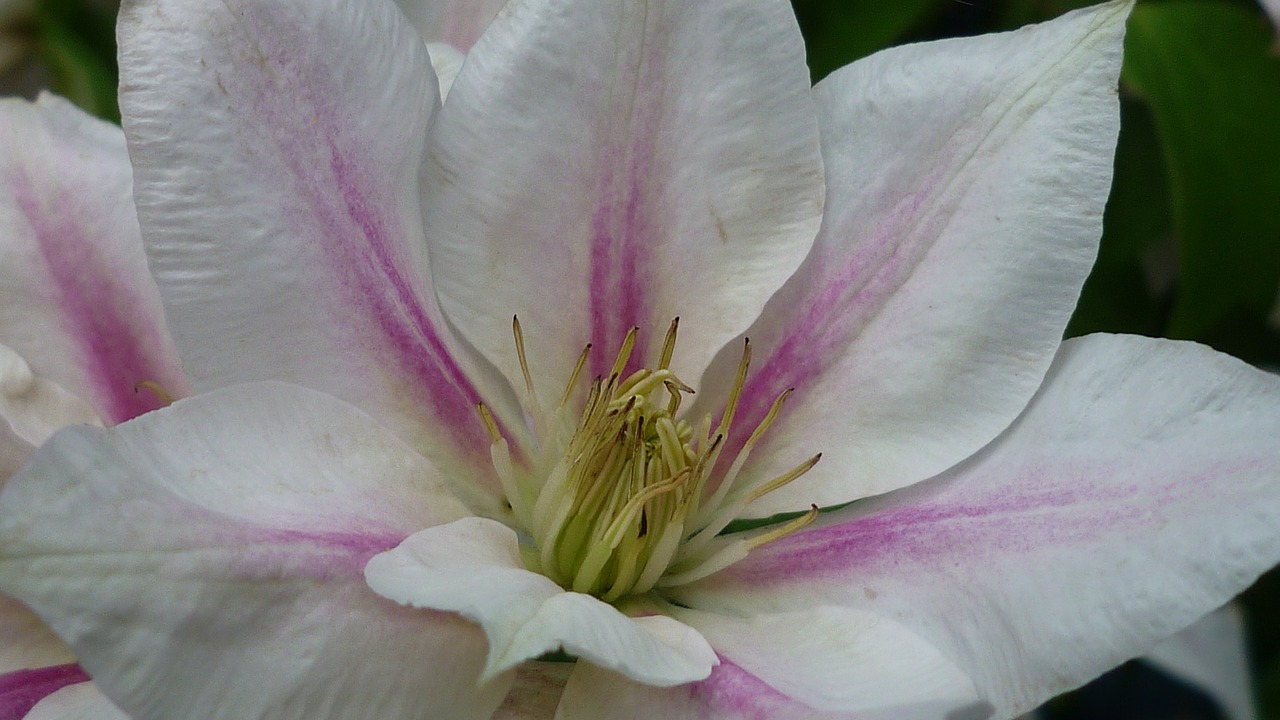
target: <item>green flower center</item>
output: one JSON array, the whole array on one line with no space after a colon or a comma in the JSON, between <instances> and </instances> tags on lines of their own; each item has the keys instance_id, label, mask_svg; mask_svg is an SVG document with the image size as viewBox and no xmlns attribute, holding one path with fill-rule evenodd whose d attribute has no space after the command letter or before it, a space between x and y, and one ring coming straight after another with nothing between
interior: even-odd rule
<instances>
[{"instance_id":1,"label":"green flower center","mask_svg":"<svg viewBox=\"0 0 1280 720\"><path fill-rule=\"evenodd\" d=\"M487 408L479 408L494 441L492 457L511 505L516 527L529 540L523 551L525 566L574 591L593 595L608 602L700 579L745 557L752 548L799 530L816 519L816 506L798 518L745 538L718 534L755 499L800 477L818 462L818 454L784 474L761 483L738 483L740 472L751 451L776 418L790 392L780 395L725 471L716 473L750 361L750 343L745 344L735 381L718 423L707 415L696 430L680 413L683 397L694 392L669 369L679 322L671 323L657 366L622 376L634 349L636 329L627 334L608 376L594 378L575 423L567 408L591 347L584 349L557 410L537 427L540 450L528 467L516 467ZM525 356L521 329L517 320L513 327L521 367L525 375L529 415L536 417L539 410Z\"/></svg>"}]
</instances>

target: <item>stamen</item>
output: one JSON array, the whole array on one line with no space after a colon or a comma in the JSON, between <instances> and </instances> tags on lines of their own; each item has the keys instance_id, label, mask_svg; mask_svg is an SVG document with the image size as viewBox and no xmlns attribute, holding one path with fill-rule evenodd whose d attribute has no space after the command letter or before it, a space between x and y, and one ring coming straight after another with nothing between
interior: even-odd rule
<instances>
[{"instance_id":1,"label":"stamen","mask_svg":"<svg viewBox=\"0 0 1280 720\"><path fill-rule=\"evenodd\" d=\"M777 397L764 417L745 442L725 474L711 499L704 507L711 508L717 508L722 504L729 493L755 445L768 430L776 419L789 396L794 392L794 388L790 388ZM705 518L699 518L698 526L705 525Z\"/></svg>"},{"instance_id":2,"label":"stamen","mask_svg":"<svg viewBox=\"0 0 1280 720\"><path fill-rule=\"evenodd\" d=\"M567 404L572 395L573 390L576 386L581 373L588 359L592 347L592 343L587 343L580 355L571 374L565 390L561 398L559 405L562 407Z\"/></svg>"},{"instance_id":3,"label":"stamen","mask_svg":"<svg viewBox=\"0 0 1280 720\"><path fill-rule=\"evenodd\" d=\"M512 332L538 443L532 461L515 468L498 424L488 406L478 405L478 413L491 439L491 457L520 528L533 540L522 552L526 566L577 592L590 593L608 602L705 577L742 559L752 549L803 528L815 518L817 510L749 538L718 534L753 501L803 476L819 461L819 454L774 478L744 488L736 481L751 452L779 416L791 390L779 395L742 445L712 494L708 496L741 400L751 362L751 344L747 339L718 425L712 414L703 415L696 428L678 414L684 397L695 392L671 370L680 321L672 320L655 363L625 374L635 351L639 328L633 326L623 338L608 374L593 378L583 398L578 384L591 353L590 343L580 353L558 406L547 414L539 407L520 322L513 316Z\"/></svg>"},{"instance_id":4,"label":"stamen","mask_svg":"<svg viewBox=\"0 0 1280 720\"><path fill-rule=\"evenodd\" d=\"M534 410L540 408L526 356L522 329L518 317L513 315L512 327L517 355L531 406Z\"/></svg>"},{"instance_id":5,"label":"stamen","mask_svg":"<svg viewBox=\"0 0 1280 720\"><path fill-rule=\"evenodd\" d=\"M497 443L503 439L495 420L487 406L482 402L477 405L477 410L481 417L481 419L491 437L492 442Z\"/></svg>"},{"instance_id":6,"label":"stamen","mask_svg":"<svg viewBox=\"0 0 1280 720\"><path fill-rule=\"evenodd\" d=\"M635 326L631 327L626 335L617 355L614 365L610 373L611 376L620 376L628 361L634 348L637 334L639 328Z\"/></svg>"},{"instance_id":7,"label":"stamen","mask_svg":"<svg viewBox=\"0 0 1280 720\"><path fill-rule=\"evenodd\" d=\"M718 432L722 434L727 433L731 426L745 382L751 359L751 347L749 338L744 338L743 350L732 387L721 420Z\"/></svg>"},{"instance_id":8,"label":"stamen","mask_svg":"<svg viewBox=\"0 0 1280 720\"><path fill-rule=\"evenodd\" d=\"M818 505L811 505L810 510L803 515L776 527L764 533L755 536L745 541L751 549L776 541L794 533L812 524L816 519L819 513Z\"/></svg>"},{"instance_id":9,"label":"stamen","mask_svg":"<svg viewBox=\"0 0 1280 720\"><path fill-rule=\"evenodd\" d=\"M678 315L672 320L665 337L658 365L658 368L664 370L669 368L674 351L678 329L679 321Z\"/></svg>"},{"instance_id":10,"label":"stamen","mask_svg":"<svg viewBox=\"0 0 1280 720\"><path fill-rule=\"evenodd\" d=\"M819 453L789 471L761 485L746 494L746 503L752 502L766 494L782 487L803 475L815 466L823 456Z\"/></svg>"},{"instance_id":11,"label":"stamen","mask_svg":"<svg viewBox=\"0 0 1280 720\"><path fill-rule=\"evenodd\" d=\"M135 393L142 389L148 390L153 394L167 406L173 403L174 399L158 382L151 380L144 380L135 384L134 389Z\"/></svg>"},{"instance_id":12,"label":"stamen","mask_svg":"<svg viewBox=\"0 0 1280 720\"><path fill-rule=\"evenodd\" d=\"M700 529L690 537L681 549L683 556L693 556L712 543L722 530L743 513L748 505L764 495L788 484L811 470L822 457L821 452L801 464L747 492L737 493L730 499L717 505L708 505L716 510L705 524L700 524Z\"/></svg>"}]
</instances>

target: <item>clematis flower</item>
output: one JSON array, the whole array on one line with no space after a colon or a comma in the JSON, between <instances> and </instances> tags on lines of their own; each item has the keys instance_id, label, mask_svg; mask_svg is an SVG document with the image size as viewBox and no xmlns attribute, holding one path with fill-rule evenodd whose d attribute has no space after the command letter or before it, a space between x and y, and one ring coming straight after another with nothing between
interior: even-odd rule
<instances>
[{"instance_id":1,"label":"clematis flower","mask_svg":"<svg viewBox=\"0 0 1280 720\"><path fill-rule=\"evenodd\" d=\"M445 103L422 40L391 4L359 0L136 0L121 10L121 105L147 254L194 396L115 427L63 429L0 492L0 590L31 606L71 647L103 692L132 718L813 718L1012 717L1165 639L1223 603L1280 558L1278 380L1198 345L1128 337L1059 340L1096 250L1118 119L1115 89L1127 3L1107 4L1015 33L897 48L852 65L810 89L797 26L783 0L659 1L514 0L470 49Z\"/></svg>"},{"instance_id":2,"label":"clematis flower","mask_svg":"<svg viewBox=\"0 0 1280 720\"><path fill-rule=\"evenodd\" d=\"M132 199L132 184L123 135L117 127L92 119L63 100L47 95L34 104L19 100L0 101L0 313L0 486L13 474L56 429L73 424L103 425L123 422L161 406L188 391L173 344L166 329L158 290L148 271ZM93 717L117 717L120 712L91 687L69 649L20 604L0 596L0 718L59 717L85 711Z\"/></svg>"}]
</instances>

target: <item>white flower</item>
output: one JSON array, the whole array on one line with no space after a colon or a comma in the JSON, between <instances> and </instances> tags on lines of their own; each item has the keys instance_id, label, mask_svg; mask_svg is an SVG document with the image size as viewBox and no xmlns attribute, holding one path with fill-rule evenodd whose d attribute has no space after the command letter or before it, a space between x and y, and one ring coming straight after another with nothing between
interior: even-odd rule
<instances>
[{"instance_id":1,"label":"white flower","mask_svg":"<svg viewBox=\"0 0 1280 720\"><path fill-rule=\"evenodd\" d=\"M111 429L64 429L0 493L0 589L34 608L69 644L106 695L134 718L820 718L1012 716L1152 646L1224 602L1280 557L1280 382L1201 346L1128 337L1058 341L1097 247L1117 125L1116 84L1126 3L1105 5L1016 33L898 48L856 63L810 90L797 28L784 0L515 0L470 50L444 105L422 39L391 5L363 0L136 0L121 17L122 108L146 250L195 396ZM786 512L790 520L721 535L731 519ZM576 663L538 660L562 648Z\"/></svg>"}]
</instances>

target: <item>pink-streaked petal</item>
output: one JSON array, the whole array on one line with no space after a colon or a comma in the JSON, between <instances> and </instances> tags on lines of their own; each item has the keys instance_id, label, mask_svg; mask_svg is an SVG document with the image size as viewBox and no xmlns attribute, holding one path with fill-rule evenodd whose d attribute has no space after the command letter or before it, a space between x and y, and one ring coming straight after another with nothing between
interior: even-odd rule
<instances>
[{"instance_id":1,"label":"pink-streaked petal","mask_svg":"<svg viewBox=\"0 0 1280 720\"><path fill-rule=\"evenodd\" d=\"M0 720L112 720L125 717L89 681L87 673L76 663L72 651L33 613L22 604L0 595Z\"/></svg>"},{"instance_id":2,"label":"pink-streaked petal","mask_svg":"<svg viewBox=\"0 0 1280 720\"><path fill-rule=\"evenodd\" d=\"M31 607L68 643L104 693L136 720L184 718L339 718L404 717L487 718L505 694L511 678L477 684L486 651L483 633L453 615L404 609L370 592L362 577L367 559L398 544L415 529L458 518L465 510L444 491L437 471L402 441L351 405L301 387L270 383L238 386L200 395L109 430L73 427L56 434L0 493L0 590Z\"/></svg>"},{"instance_id":3,"label":"pink-streaked petal","mask_svg":"<svg viewBox=\"0 0 1280 720\"><path fill-rule=\"evenodd\" d=\"M505 0L395 0L410 21L426 41L433 43L445 43L464 53L472 47L485 29L506 3Z\"/></svg>"},{"instance_id":4,"label":"pink-streaked petal","mask_svg":"<svg viewBox=\"0 0 1280 720\"><path fill-rule=\"evenodd\" d=\"M0 101L0 341L24 358L38 377L56 383L91 404L105 421L117 423L164 405L166 399L142 383L152 383L175 398L188 392L177 355L165 326L160 296L147 268L132 197L132 175L122 133L117 127L91 117L60 98L44 94L36 104L14 99Z\"/></svg>"},{"instance_id":5,"label":"pink-streaked petal","mask_svg":"<svg viewBox=\"0 0 1280 720\"><path fill-rule=\"evenodd\" d=\"M1208 615L1157 646L1143 656L1143 660L1198 688L1215 701L1224 712L1227 720L1256 720L1257 714L1253 696L1252 679L1244 622L1240 609L1234 605L1229 605Z\"/></svg>"},{"instance_id":6,"label":"pink-streaked petal","mask_svg":"<svg viewBox=\"0 0 1280 720\"><path fill-rule=\"evenodd\" d=\"M125 3L120 20L122 112L137 177L139 216L151 261L192 383L201 390L247 381L284 380L326 391L366 410L437 462L448 475L489 489L488 500L496 505L497 481L489 473L489 438L474 409L482 397L503 416L502 392L482 393L475 382L486 371L468 360L439 311L426 272L417 180L427 126L440 98L424 44L391 3L361 0L140 0Z\"/></svg>"},{"instance_id":7,"label":"pink-streaked petal","mask_svg":"<svg viewBox=\"0 0 1280 720\"><path fill-rule=\"evenodd\" d=\"M1004 435L971 459L928 482L823 516L814 527L755 550L747 559L698 584L681 588L677 599L690 606L723 612L758 613L837 603L889 615L921 635L964 670L1004 717L1026 710L1150 648L1232 597L1280 559L1280 397L1280 379L1199 345L1126 336L1094 336L1065 342L1036 399Z\"/></svg>"},{"instance_id":8,"label":"pink-streaked petal","mask_svg":"<svg viewBox=\"0 0 1280 720\"><path fill-rule=\"evenodd\" d=\"M721 656L794 701L821 711L853 713L887 713L914 703L960 708L968 707L979 699L969 678L920 637L889 618L853 608L832 606L758 615L746 618L689 610L674 611L675 616L700 632Z\"/></svg>"},{"instance_id":9,"label":"pink-streaked petal","mask_svg":"<svg viewBox=\"0 0 1280 720\"><path fill-rule=\"evenodd\" d=\"M89 677L80 666L73 664L31 668L0 674L0 720L23 720L34 707L71 686L88 683Z\"/></svg>"},{"instance_id":10,"label":"pink-streaked petal","mask_svg":"<svg viewBox=\"0 0 1280 720\"><path fill-rule=\"evenodd\" d=\"M683 720L694 718L701 720L941 720L976 720L989 717L989 708L974 706L957 709L954 704L917 702L883 711L851 712L821 711L807 706L775 690L762 680L726 658L722 659L707 680L672 688L657 688L643 685L602 669L580 663L569 678L556 716L556 720Z\"/></svg>"},{"instance_id":11,"label":"pink-streaked petal","mask_svg":"<svg viewBox=\"0 0 1280 720\"><path fill-rule=\"evenodd\" d=\"M517 668L515 683L491 720L547 720L554 717L567 680L575 665L567 662L548 662L530 661Z\"/></svg>"},{"instance_id":12,"label":"pink-streaked petal","mask_svg":"<svg viewBox=\"0 0 1280 720\"><path fill-rule=\"evenodd\" d=\"M22 720L131 720L120 710L91 682L84 682L69 685L38 702Z\"/></svg>"},{"instance_id":13,"label":"pink-streaked petal","mask_svg":"<svg viewBox=\"0 0 1280 720\"><path fill-rule=\"evenodd\" d=\"M827 175L827 215L812 254L747 333L755 347L754 366L737 417L736 444L741 442L782 392L797 389L756 454L752 473L772 478L819 451L824 459L803 478L749 507L752 516L840 503L908 485L946 469L989 442L1019 414L1042 381L1096 253L1118 127L1117 83L1128 4L1110 3L1016 32L893 48L835 73L815 88ZM720 356L699 396L718 403L738 361L737 347Z\"/></svg>"},{"instance_id":14,"label":"pink-streaked petal","mask_svg":"<svg viewBox=\"0 0 1280 720\"><path fill-rule=\"evenodd\" d=\"M585 343L596 343L587 376L607 371L626 332L640 327L634 363L655 359L666 328L676 315L683 320L673 368L695 379L720 347L748 326L768 298L796 268L813 242L823 203L821 160L802 43L790 5L783 0L599 2L595 0L513 0L470 52L433 130L425 176L427 237L444 307L463 333L523 388L512 347L510 318L517 314L524 325L529 364L548 398L558 395Z\"/></svg>"},{"instance_id":15,"label":"pink-streaked petal","mask_svg":"<svg viewBox=\"0 0 1280 720\"><path fill-rule=\"evenodd\" d=\"M599 666L610 668L646 684L668 686L705 678L715 661L714 653L699 634L671 618L658 616L630 618L611 606L589 595L565 591L546 577L523 568L516 532L498 522L480 518L469 518L417 532L394 549L372 558L364 571L371 589L385 597L408 606L456 613L480 625L488 638L490 650L484 676L492 676L552 651L563 650Z\"/></svg>"}]
</instances>

